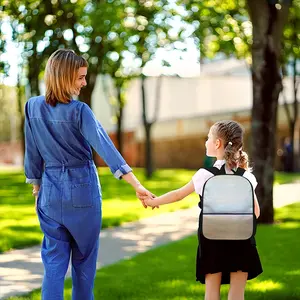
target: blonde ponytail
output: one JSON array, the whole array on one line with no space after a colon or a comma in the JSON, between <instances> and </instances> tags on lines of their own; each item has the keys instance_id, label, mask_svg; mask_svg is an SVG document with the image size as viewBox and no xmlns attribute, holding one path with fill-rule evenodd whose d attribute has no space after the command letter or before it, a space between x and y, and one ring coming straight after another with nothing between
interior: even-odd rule
<instances>
[{"instance_id":1,"label":"blonde ponytail","mask_svg":"<svg viewBox=\"0 0 300 300\"><path fill-rule=\"evenodd\" d=\"M220 121L215 123L212 127L213 133L215 137L221 139L224 144L224 158L228 167L231 169L235 169L238 167L249 170L249 163L248 154L242 150L243 146L243 138L244 130L240 124L234 121L230 120Z\"/></svg>"},{"instance_id":2,"label":"blonde ponytail","mask_svg":"<svg viewBox=\"0 0 300 300\"><path fill-rule=\"evenodd\" d=\"M241 150L239 152L239 156L238 165L239 167L244 169L249 170L249 162L248 155L245 151Z\"/></svg>"}]
</instances>

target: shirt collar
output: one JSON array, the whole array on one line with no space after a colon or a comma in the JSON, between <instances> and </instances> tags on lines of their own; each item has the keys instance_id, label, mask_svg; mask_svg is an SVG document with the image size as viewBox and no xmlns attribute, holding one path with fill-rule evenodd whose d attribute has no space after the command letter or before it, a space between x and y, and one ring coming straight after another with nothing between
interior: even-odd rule
<instances>
[{"instance_id":1,"label":"shirt collar","mask_svg":"<svg viewBox=\"0 0 300 300\"><path fill-rule=\"evenodd\" d=\"M213 166L216 167L221 168L223 164L225 164L226 161L224 160L217 160L214 164Z\"/></svg>"}]
</instances>

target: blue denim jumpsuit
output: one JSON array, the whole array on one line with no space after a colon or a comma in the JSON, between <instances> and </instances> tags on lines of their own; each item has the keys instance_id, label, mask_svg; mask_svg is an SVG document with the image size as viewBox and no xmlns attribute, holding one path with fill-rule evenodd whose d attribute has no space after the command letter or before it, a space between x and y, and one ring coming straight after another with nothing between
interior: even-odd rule
<instances>
[{"instance_id":1,"label":"blue denim jumpsuit","mask_svg":"<svg viewBox=\"0 0 300 300\"><path fill-rule=\"evenodd\" d=\"M99 236L101 225L101 188L96 168L92 160L92 147L104 160L111 170L115 177L119 179L131 170L115 147L89 107L84 103L74 100L67 104L58 103L55 107L46 104L44 96L30 98L25 107L25 167L26 183L40 185L37 210L41 228L44 234L42 245L41 254L44 266L44 277L42 287L42 300L58 300L63 299L64 279L72 253L72 279L73 283L72 300L88 300L93 299L93 289L99 243Z\"/></svg>"}]
</instances>

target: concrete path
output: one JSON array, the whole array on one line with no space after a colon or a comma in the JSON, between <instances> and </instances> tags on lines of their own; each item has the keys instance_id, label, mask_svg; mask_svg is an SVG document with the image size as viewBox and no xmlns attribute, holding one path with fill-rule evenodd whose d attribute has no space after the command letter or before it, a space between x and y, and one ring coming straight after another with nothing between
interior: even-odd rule
<instances>
[{"instance_id":1,"label":"concrete path","mask_svg":"<svg viewBox=\"0 0 300 300\"><path fill-rule=\"evenodd\" d=\"M139 221L126 224L120 227L102 230L100 236L100 249L97 268L107 265L112 264L122 259L132 257L137 254L158 246L164 244L181 239L185 237L196 233L198 222L199 210L197 206L193 208L159 215ZM40 256L40 245L22 250L15 250L0 255L0 300L13 295L23 294L31 291L41 286L43 274L43 267ZM274 207L281 207L299 201L300 197L300 183L294 184L278 185L274 187ZM67 275L70 276L70 269Z\"/></svg>"}]
</instances>

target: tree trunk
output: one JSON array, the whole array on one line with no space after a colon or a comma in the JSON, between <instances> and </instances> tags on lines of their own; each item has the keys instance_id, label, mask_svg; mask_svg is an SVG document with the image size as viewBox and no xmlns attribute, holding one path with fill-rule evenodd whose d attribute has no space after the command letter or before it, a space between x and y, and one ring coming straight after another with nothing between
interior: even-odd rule
<instances>
[{"instance_id":1,"label":"tree trunk","mask_svg":"<svg viewBox=\"0 0 300 300\"><path fill-rule=\"evenodd\" d=\"M288 15L288 5L282 4L281 9L277 9L274 4L272 4L266 0L249 0L248 5L253 27L253 38L252 55L253 67L252 71L253 93L252 124L252 157L254 164L254 172L259 183L257 187L256 192L261 208L261 214L259 221L263 223L272 223L274 220L273 197L274 165L275 163L276 141L277 113L279 95L282 88L282 80L280 74L279 62L281 46L281 39L284 25Z\"/></svg>"},{"instance_id":2,"label":"tree trunk","mask_svg":"<svg viewBox=\"0 0 300 300\"><path fill-rule=\"evenodd\" d=\"M289 129L294 133L291 137L292 147L292 162L293 170L294 172L298 171L299 162L299 146L298 144L296 148L296 126L298 120L299 110L299 105L297 96L298 92L299 83L297 80L297 59L295 56L293 59L293 97L294 119L293 128ZM296 33L296 28L295 31Z\"/></svg>"},{"instance_id":3,"label":"tree trunk","mask_svg":"<svg viewBox=\"0 0 300 300\"><path fill-rule=\"evenodd\" d=\"M122 156L123 150L123 134L122 130L123 118L123 107L124 107L122 99L122 87L118 86L117 87L117 99L118 103L117 120L117 135L118 149Z\"/></svg>"},{"instance_id":4,"label":"tree trunk","mask_svg":"<svg viewBox=\"0 0 300 300\"><path fill-rule=\"evenodd\" d=\"M152 122L148 122L147 117L146 97L145 88L145 77L142 73L141 78L141 85L142 99L142 103L143 113L142 113L145 132L145 160L146 174L146 178L151 178L153 171L152 151L151 138L151 128L153 123Z\"/></svg>"},{"instance_id":5,"label":"tree trunk","mask_svg":"<svg viewBox=\"0 0 300 300\"><path fill-rule=\"evenodd\" d=\"M91 103L92 93L94 89L96 83L97 75L96 73L89 73L88 71L86 79L87 81L87 86L82 89L80 94L79 97L80 100L85 103L89 106L91 107Z\"/></svg>"},{"instance_id":6,"label":"tree trunk","mask_svg":"<svg viewBox=\"0 0 300 300\"><path fill-rule=\"evenodd\" d=\"M31 97L40 95L39 82L39 78L41 61L40 60L37 56L37 54L33 55L28 58L28 80L30 87L30 95Z\"/></svg>"},{"instance_id":7,"label":"tree trunk","mask_svg":"<svg viewBox=\"0 0 300 300\"><path fill-rule=\"evenodd\" d=\"M145 138L146 136L145 143L145 151L146 169L146 177L147 179L151 178L152 175L154 170L153 168L152 153L151 134L152 123L147 123L147 125L145 125Z\"/></svg>"},{"instance_id":8,"label":"tree trunk","mask_svg":"<svg viewBox=\"0 0 300 300\"><path fill-rule=\"evenodd\" d=\"M18 102L18 110L20 118L20 127L19 125L20 138L22 154L23 155L22 158L23 158L22 165L24 164L25 148L25 143L24 124L25 120L24 115L24 104L22 98L23 100L23 94L21 84L20 73L18 76L17 87L18 94L17 92ZM21 71L20 72L21 74Z\"/></svg>"}]
</instances>

